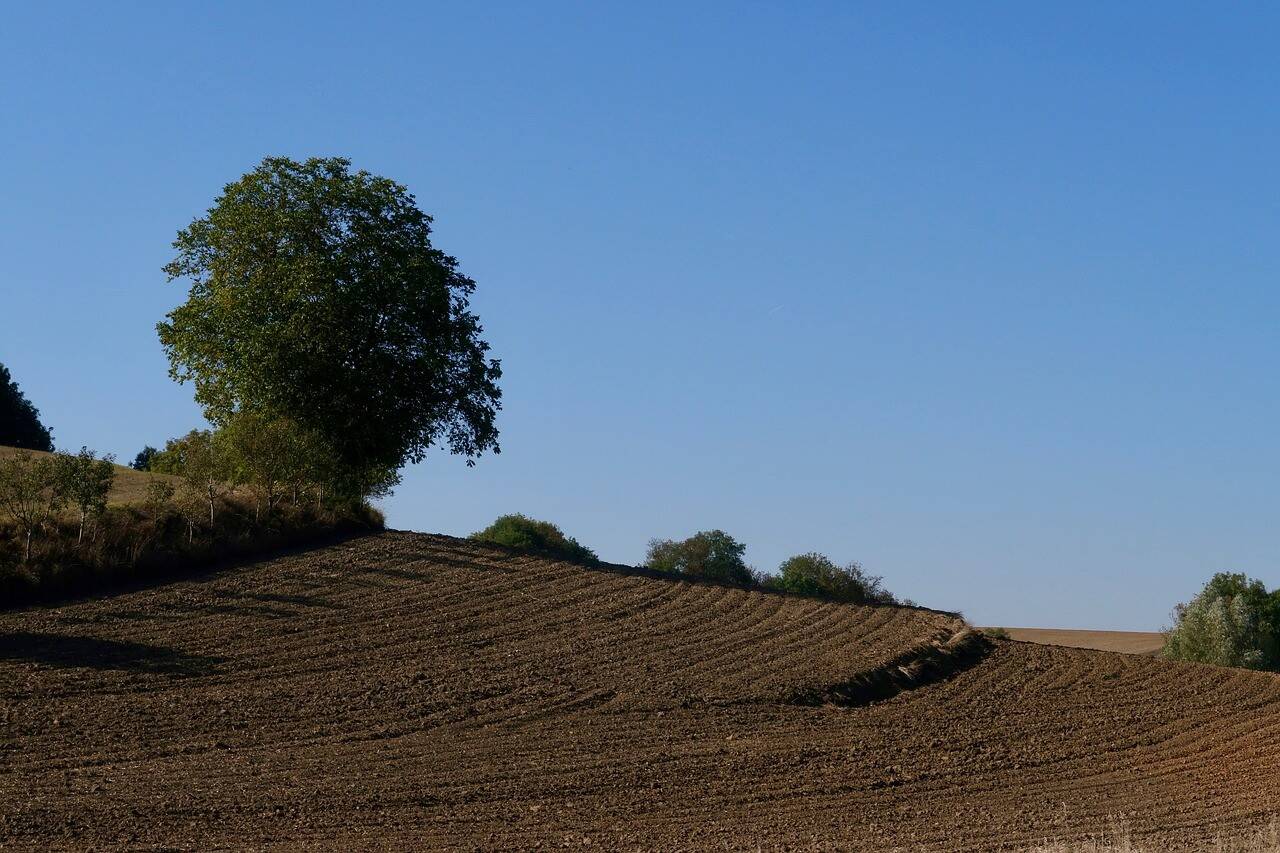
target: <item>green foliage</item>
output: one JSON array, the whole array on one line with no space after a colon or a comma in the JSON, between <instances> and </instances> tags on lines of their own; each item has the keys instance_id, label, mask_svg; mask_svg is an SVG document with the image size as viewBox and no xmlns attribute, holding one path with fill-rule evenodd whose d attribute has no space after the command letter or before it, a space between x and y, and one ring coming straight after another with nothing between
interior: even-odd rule
<instances>
[{"instance_id":1,"label":"green foliage","mask_svg":"<svg viewBox=\"0 0 1280 853\"><path fill-rule=\"evenodd\" d=\"M86 523L91 518L99 516L106 509L108 496L115 478L114 458L110 453L100 459L85 446L77 454L57 453L53 460L57 489L79 514L78 542L82 542Z\"/></svg>"},{"instance_id":2,"label":"green foliage","mask_svg":"<svg viewBox=\"0 0 1280 853\"><path fill-rule=\"evenodd\" d=\"M4 365L0 363L0 444L17 448L50 452L54 449L52 436L49 429L40 422L38 409L27 399Z\"/></svg>"},{"instance_id":3,"label":"green foliage","mask_svg":"<svg viewBox=\"0 0 1280 853\"><path fill-rule=\"evenodd\" d=\"M649 545L645 564L652 569L688 576L748 585L753 584L757 578L744 561L745 545L721 530L701 531L682 541L652 539Z\"/></svg>"},{"instance_id":4,"label":"green foliage","mask_svg":"<svg viewBox=\"0 0 1280 853\"><path fill-rule=\"evenodd\" d=\"M1169 658L1253 669L1280 669L1280 590L1268 592L1262 582L1239 573L1217 573L1191 602L1175 606L1173 627L1166 631L1166 643L1163 654Z\"/></svg>"},{"instance_id":5,"label":"green foliage","mask_svg":"<svg viewBox=\"0 0 1280 853\"><path fill-rule=\"evenodd\" d=\"M205 436L212 436L209 431L193 430L184 436L167 441L164 449L157 452L151 457L149 470L154 473L182 476L186 468L187 454L194 443L202 442L206 440Z\"/></svg>"},{"instance_id":6,"label":"green foliage","mask_svg":"<svg viewBox=\"0 0 1280 853\"><path fill-rule=\"evenodd\" d=\"M184 497L199 496L207 510L210 527L215 523L215 513L218 499L228 491L235 474L234 466L225 442L209 430L193 430L181 438L168 441L164 451L153 460L153 466L162 472L176 474L184 479ZM190 500L182 502L184 507L190 504Z\"/></svg>"},{"instance_id":7,"label":"green foliage","mask_svg":"<svg viewBox=\"0 0 1280 853\"><path fill-rule=\"evenodd\" d=\"M173 482L164 479L154 478L147 484L145 498L143 504L148 516L155 520L161 520L167 515L175 499L176 487Z\"/></svg>"},{"instance_id":8,"label":"green foliage","mask_svg":"<svg viewBox=\"0 0 1280 853\"><path fill-rule=\"evenodd\" d=\"M304 478L309 465L305 438L293 423L281 418L271 418L239 411L231 416L216 436L226 455L229 479L236 485L248 485L255 495L255 512L263 510L269 515L293 477Z\"/></svg>"},{"instance_id":9,"label":"green foliage","mask_svg":"<svg viewBox=\"0 0 1280 853\"><path fill-rule=\"evenodd\" d=\"M471 539L558 557L578 562L596 562L598 558L595 552L579 543L576 539L569 537L556 525L550 522L537 520L521 514L509 514L498 517L490 526L471 535Z\"/></svg>"},{"instance_id":10,"label":"green foliage","mask_svg":"<svg viewBox=\"0 0 1280 853\"><path fill-rule=\"evenodd\" d=\"M229 416L223 426L215 430L194 430L180 438L171 440L150 459L151 472L184 477L186 491L202 495L211 520L215 497L228 489L245 487L254 495L256 511L269 516L286 496L296 505L309 496L319 505L344 506L351 511L364 505L368 499L385 496L400 481L395 469L371 467L355 469L337 463L323 438L288 419L238 411Z\"/></svg>"},{"instance_id":11,"label":"green foliage","mask_svg":"<svg viewBox=\"0 0 1280 853\"><path fill-rule=\"evenodd\" d=\"M807 553L791 557L781 564L775 584L777 588L793 593L818 596L845 602L886 604L895 602L894 597L882 587L882 577L866 574L856 561L842 567L820 553Z\"/></svg>"},{"instance_id":12,"label":"green foliage","mask_svg":"<svg viewBox=\"0 0 1280 853\"><path fill-rule=\"evenodd\" d=\"M1008 630L1003 627L991 627L989 628L982 629L982 633L987 636L995 639L1010 640L1011 636Z\"/></svg>"},{"instance_id":13,"label":"green foliage","mask_svg":"<svg viewBox=\"0 0 1280 853\"><path fill-rule=\"evenodd\" d=\"M0 461L0 511L13 522L24 542L23 563L30 562L32 542L35 533L49 525L65 502L59 484L58 473L52 458L36 455L27 451L20 451Z\"/></svg>"},{"instance_id":14,"label":"green foliage","mask_svg":"<svg viewBox=\"0 0 1280 853\"><path fill-rule=\"evenodd\" d=\"M174 244L178 254L164 269L171 279L190 280L189 298L157 326L176 380L195 382L196 399L212 423L226 427L241 412L290 421L318 440L340 471L327 478L358 499L386 486L406 461L420 461L431 446L442 443L472 462L487 449L498 453L496 415L500 407L500 362L489 359L478 318L468 310L475 283L460 272L456 260L431 246L431 220L402 185L363 171L351 173L347 159L312 159L302 162L273 156L226 188L207 214L180 231Z\"/></svg>"},{"instance_id":15,"label":"green foliage","mask_svg":"<svg viewBox=\"0 0 1280 853\"><path fill-rule=\"evenodd\" d=\"M134 470L141 471L151 471L152 461L159 451L150 445L146 445L136 456L131 466Z\"/></svg>"}]
</instances>

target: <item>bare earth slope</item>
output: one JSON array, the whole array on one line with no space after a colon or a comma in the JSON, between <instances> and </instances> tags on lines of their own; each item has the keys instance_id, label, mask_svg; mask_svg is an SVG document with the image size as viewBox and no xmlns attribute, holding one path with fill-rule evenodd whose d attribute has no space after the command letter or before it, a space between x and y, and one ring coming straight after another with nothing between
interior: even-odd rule
<instances>
[{"instance_id":1,"label":"bare earth slope","mask_svg":"<svg viewBox=\"0 0 1280 853\"><path fill-rule=\"evenodd\" d=\"M983 657L954 657L947 678L918 677L912 688L867 705L876 677L964 632L955 618L932 611L844 606L521 557L448 537L387 533L186 582L61 607L0 614L0 845L9 848L522 848L587 842L625 848L989 849L1097 831L1108 815L1127 813L1138 837L1159 829L1193 842L1216 833L1220 821L1257 819L1267 809L1280 749L1280 683L1270 676L1015 642L995 643Z\"/></svg>"}]
</instances>

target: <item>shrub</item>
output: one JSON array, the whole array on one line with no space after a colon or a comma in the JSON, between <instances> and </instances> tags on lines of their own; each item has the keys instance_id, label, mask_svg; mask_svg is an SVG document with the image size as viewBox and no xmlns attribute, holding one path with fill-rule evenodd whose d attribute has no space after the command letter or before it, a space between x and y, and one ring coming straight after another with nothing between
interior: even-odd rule
<instances>
[{"instance_id":1,"label":"shrub","mask_svg":"<svg viewBox=\"0 0 1280 853\"><path fill-rule=\"evenodd\" d=\"M646 566L656 570L689 576L749 585L756 583L757 578L744 561L745 545L722 530L700 531L683 541L654 539L650 542L646 558Z\"/></svg>"},{"instance_id":2,"label":"shrub","mask_svg":"<svg viewBox=\"0 0 1280 853\"><path fill-rule=\"evenodd\" d=\"M895 603L895 597L882 587L882 577L866 574L858 563L853 562L842 567L824 555L817 553L807 553L792 557L781 564L777 578L773 585L777 588L794 593L819 596L852 603Z\"/></svg>"},{"instance_id":3,"label":"shrub","mask_svg":"<svg viewBox=\"0 0 1280 853\"><path fill-rule=\"evenodd\" d=\"M471 534L473 540L497 544L517 549L539 553L579 562L596 562L598 558L594 551L580 544L576 539L566 536L558 526L550 522L537 520L519 513L500 516L484 530Z\"/></svg>"},{"instance_id":4,"label":"shrub","mask_svg":"<svg viewBox=\"0 0 1280 853\"><path fill-rule=\"evenodd\" d=\"M1191 602L1175 606L1173 627L1166 629L1165 656L1174 659L1253 669L1280 669L1280 591L1268 593L1263 583L1239 573L1219 573L1214 576Z\"/></svg>"}]
</instances>

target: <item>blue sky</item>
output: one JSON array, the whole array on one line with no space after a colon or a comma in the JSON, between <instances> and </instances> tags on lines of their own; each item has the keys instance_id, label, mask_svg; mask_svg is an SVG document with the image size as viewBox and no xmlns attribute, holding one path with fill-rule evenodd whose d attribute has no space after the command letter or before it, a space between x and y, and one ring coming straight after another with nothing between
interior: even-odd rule
<instances>
[{"instance_id":1,"label":"blue sky","mask_svg":"<svg viewBox=\"0 0 1280 853\"><path fill-rule=\"evenodd\" d=\"M160 272L176 230L207 208L222 187L268 155L339 155L406 184L436 221L436 239L480 285L474 303L504 369L503 453L472 468L440 453L411 469L386 507L392 526L465 535L509 510L550 518L611 561L639 562L647 541L719 526L740 537L760 569L808 549L863 563L897 592L988 624L1154 629L1214 571L1230 567L1279 584L1277 403L1280 123L1275 45L1280 16L1266 4L760 4L132 4L117 6L12 4L0 35L0 355L66 447L92 446L124 457L202 423L188 388L171 383L153 325L185 295Z\"/></svg>"}]
</instances>

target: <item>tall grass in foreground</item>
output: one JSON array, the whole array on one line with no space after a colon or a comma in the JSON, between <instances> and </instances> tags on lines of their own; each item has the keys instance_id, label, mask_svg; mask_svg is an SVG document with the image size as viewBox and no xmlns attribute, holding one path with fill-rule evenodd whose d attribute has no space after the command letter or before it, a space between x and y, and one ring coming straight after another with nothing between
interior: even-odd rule
<instances>
[{"instance_id":1,"label":"tall grass in foreground","mask_svg":"<svg viewBox=\"0 0 1280 853\"><path fill-rule=\"evenodd\" d=\"M1108 830L1088 839L1071 841L1049 840L1028 849L1028 853L1163 853L1167 846L1160 844L1146 844L1134 840L1128 824L1121 819L1111 820ZM1265 826L1243 834L1223 834L1200 849L1214 853L1280 853L1280 815L1274 815Z\"/></svg>"}]
</instances>

